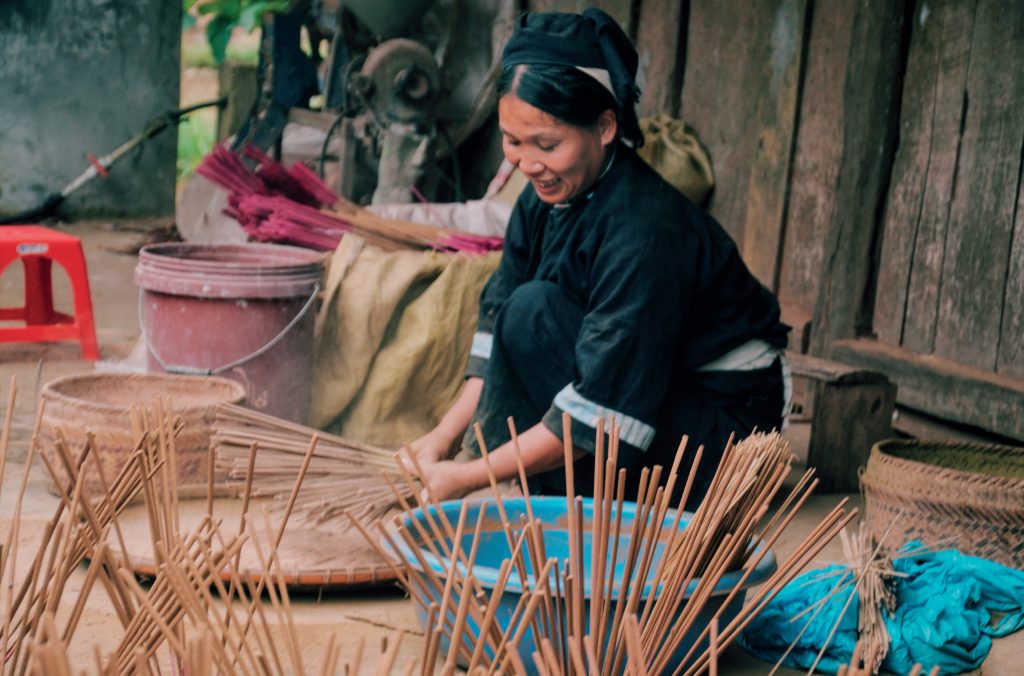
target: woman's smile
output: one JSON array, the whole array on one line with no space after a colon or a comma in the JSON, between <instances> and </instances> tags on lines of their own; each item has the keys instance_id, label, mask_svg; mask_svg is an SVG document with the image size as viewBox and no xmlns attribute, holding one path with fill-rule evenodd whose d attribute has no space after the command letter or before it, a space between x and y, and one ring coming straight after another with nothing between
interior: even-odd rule
<instances>
[{"instance_id":1,"label":"woman's smile","mask_svg":"<svg viewBox=\"0 0 1024 676\"><path fill-rule=\"evenodd\" d=\"M615 138L616 129L613 115L609 112L610 122L600 122L592 127L582 127L564 123L510 93L499 99L499 119L506 158L528 178L542 201L552 204L565 202L589 190L599 175L603 166L608 146Z\"/></svg>"},{"instance_id":2,"label":"woman's smile","mask_svg":"<svg viewBox=\"0 0 1024 676\"><path fill-rule=\"evenodd\" d=\"M556 191L561 181L557 178L546 180L533 179L532 182L536 191L540 194L548 194Z\"/></svg>"}]
</instances>

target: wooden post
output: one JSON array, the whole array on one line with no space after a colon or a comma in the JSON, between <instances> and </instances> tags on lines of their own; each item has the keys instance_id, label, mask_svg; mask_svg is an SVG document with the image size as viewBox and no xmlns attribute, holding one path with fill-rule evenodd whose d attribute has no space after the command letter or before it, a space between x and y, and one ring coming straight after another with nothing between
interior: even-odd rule
<instances>
[{"instance_id":1,"label":"wooden post","mask_svg":"<svg viewBox=\"0 0 1024 676\"><path fill-rule=\"evenodd\" d=\"M218 112L217 141L222 142L237 132L247 118L258 95L258 68L256 64L234 62L225 60L219 67L219 95L228 97L226 106Z\"/></svg>"}]
</instances>

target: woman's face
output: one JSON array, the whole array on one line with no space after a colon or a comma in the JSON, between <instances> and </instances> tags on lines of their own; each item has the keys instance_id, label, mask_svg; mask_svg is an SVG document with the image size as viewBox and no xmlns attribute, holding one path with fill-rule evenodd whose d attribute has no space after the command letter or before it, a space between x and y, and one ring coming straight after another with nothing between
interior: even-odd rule
<instances>
[{"instance_id":1,"label":"woman's face","mask_svg":"<svg viewBox=\"0 0 1024 676\"><path fill-rule=\"evenodd\" d=\"M586 191L598 177L603 167L607 147L615 138L617 130L616 118L611 110L604 111L593 128L581 127L565 123L509 93L501 97L498 107L500 128L503 140L503 151L507 159L530 180L541 200L552 204L564 202Z\"/></svg>"}]
</instances>

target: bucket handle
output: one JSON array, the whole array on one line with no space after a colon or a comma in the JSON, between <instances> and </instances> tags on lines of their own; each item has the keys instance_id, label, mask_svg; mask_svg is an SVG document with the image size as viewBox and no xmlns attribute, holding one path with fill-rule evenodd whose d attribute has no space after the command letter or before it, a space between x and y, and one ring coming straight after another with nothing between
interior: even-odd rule
<instances>
[{"instance_id":1,"label":"bucket handle","mask_svg":"<svg viewBox=\"0 0 1024 676\"><path fill-rule=\"evenodd\" d=\"M138 320L147 350L166 373L186 375L217 375L246 363L263 355L277 345L299 322L309 311L313 305L321 289L318 281L311 294L294 318L274 337L261 347L247 355L216 368L211 369L182 365L170 365L165 362L152 344L143 319L143 291L140 287L138 305Z\"/></svg>"}]
</instances>

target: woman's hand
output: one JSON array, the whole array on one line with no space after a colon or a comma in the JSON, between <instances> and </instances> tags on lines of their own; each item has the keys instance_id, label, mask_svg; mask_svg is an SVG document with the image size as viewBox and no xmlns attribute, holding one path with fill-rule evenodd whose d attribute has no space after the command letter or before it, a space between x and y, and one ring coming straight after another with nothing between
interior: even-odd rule
<instances>
[{"instance_id":1,"label":"woman's hand","mask_svg":"<svg viewBox=\"0 0 1024 676\"><path fill-rule=\"evenodd\" d=\"M420 478L424 486L420 501L424 504L430 496L439 501L457 499L489 485L492 475L496 482L518 477L518 466L516 450L509 441L491 452L488 460L477 458L466 462L434 461L416 454L411 458L405 453L400 454L409 472ZM539 423L519 436L521 460L528 475L560 467L564 462L563 441L547 429L543 423ZM579 457L583 452L576 452L573 457Z\"/></svg>"},{"instance_id":2,"label":"woman's hand","mask_svg":"<svg viewBox=\"0 0 1024 676\"><path fill-rule=\"evenodd\" d=\"M431 498L439 502L449 500L459 499L471 492L472 487L463 481L465 465L451 461L444 461L424 463L420 460L420 468L423 472L418 476L425 486L419 497L421 504L427 504Z\"/></svg>"},{"instance_id":3,"label":"woman's hand","mask_svg":"<svg viewBox=\"0 0 1024 676\"><path fill-rule=\"evenodd\" d=\"M410 444L418 462L422 464L427 463L436 463L448 459L453 444L451 439L441 433L435 428Z\"/></svg>"},{"instance_id":4,"label":"woman's hand","mask_svg":"<svg viewBox=\"0 0 1024 676\"><path fill-rule=\"evenodd\" d=\"M468 428L482 391L483 383L482 378L472 377L467 379L455 403L434 428L411 444L415 457L422 462L436 462L448 459Z\"/></svg>"},{"instance_id":5,"label":"woman's hand","mask_svg":"<svg viewBox=\"0 0 1024 676\"><path fill-rule=\"evenodd\" d=\"M418 478L424 487L417 499L423 505L428 504L431 498L438 501L442 501L460 498L471 492L472 488L462 480L464 474L465 464L446 460L440 460L433 457L432 447L429 443L424 445L418 450L413 447L415 455L410 457L407 449L398 456L410 474Z\"/></svg>"}]
</instances>

